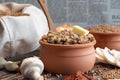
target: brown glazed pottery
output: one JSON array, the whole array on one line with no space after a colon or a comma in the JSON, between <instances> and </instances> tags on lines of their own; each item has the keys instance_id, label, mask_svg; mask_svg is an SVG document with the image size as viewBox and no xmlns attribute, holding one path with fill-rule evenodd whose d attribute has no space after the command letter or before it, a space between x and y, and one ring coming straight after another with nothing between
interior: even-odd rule
<instances>
[{"instance_id":1,"label":"brown glazed pottery","mask_svg":"<svg viewBox=\"0 0 120 80\"><path fill-rule=\"evenodd\" d=\"M113 49L120 50L120 33L119 32L107 33L95 32L91 32L89 33L93 34L96 40L95 48L96 47L104 48L107 47L111 49Z\"/></svg>"},{"instance_id":2,"label":"brown glazed pottery","mask_svg":"<svg viewBox=\"0 0 120 80\"><path fill-rule=\"evenodd\" d=\"M92 42L84 44L80 44L68 45L52 44L44 42L40 40L41 41L39 41L41 45L40 50L40 58L43 62L45 66L45 70L50 72L52 73L56 73L61 74L59 73L65 74L69 74L74 73L79 70L83 72L86 72L92 69L95 63L96 58L95 55L95 51L94 46L96 42L96 40L95 40Z\"/></svg>"}]
</instances>

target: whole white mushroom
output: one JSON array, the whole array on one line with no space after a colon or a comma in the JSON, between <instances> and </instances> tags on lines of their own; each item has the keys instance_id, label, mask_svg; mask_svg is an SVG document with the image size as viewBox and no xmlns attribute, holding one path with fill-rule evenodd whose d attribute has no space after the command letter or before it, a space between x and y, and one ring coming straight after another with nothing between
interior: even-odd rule
<instances>
[{"instance_id":1,"label":"whole white mushroom","mask_svg":"<svg viewBox=\"0 0 120 80\"><path fill-rule=\"evenodd\" d=\"M19 62L7 61L5 65L5 69L9 71L17 71L15 70L19 67L18 64Z\"/></svg>"},{"instance_id":2,"label":"whole white mushroom","mask_svg":"<svg viewBox=\"0 0 120 80\"><path fill-rule=\"evenodd\" d=\"M41 76L42 73L44 69L44 65L42 61L37 57L32 57L24 59L20 67L20 71L23 75L23 76L27 78L31 78L35 80L44 80L43 77L44 76Z\"/></svg>"}]
</instances>

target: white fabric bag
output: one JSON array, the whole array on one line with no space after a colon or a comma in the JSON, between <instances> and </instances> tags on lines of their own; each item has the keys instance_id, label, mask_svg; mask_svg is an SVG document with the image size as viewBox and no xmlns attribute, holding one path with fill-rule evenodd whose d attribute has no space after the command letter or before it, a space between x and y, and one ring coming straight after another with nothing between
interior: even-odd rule
<instances>
[{"instance_id":1,"label":"white fabric bag","mask_svg":"<svg viewBox=\"0 0 120 80\"><path fill-rule=\"evenodd\" d=\"M39 45L39 41L43 35L47 33L49 30L49 29L48 25L47 20L43 12L43 11L36 7L32 5L28 4L24 4L10 3L4 3L0 4L0 10L13 11L17 11L22 10L23 13L26 13L30 15L28 16L4 16L0 17L0 56L14 56L16 55L28 53L33 51L39 48L40 44Z\"/></svg>"}]
</instances>

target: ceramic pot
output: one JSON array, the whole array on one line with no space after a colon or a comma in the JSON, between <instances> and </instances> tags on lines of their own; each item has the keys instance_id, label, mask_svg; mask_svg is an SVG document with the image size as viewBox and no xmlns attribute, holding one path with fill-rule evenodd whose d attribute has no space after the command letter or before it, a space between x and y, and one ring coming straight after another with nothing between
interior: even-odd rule
<instances>
[{"instance_id":1,"label":"ceramic pot","mask_svg":"<svg viewBox=\"0 0 120 80\"><path fill-rule=\"evenodd\" d=\"M46 43L40 40L41 47L40 48L40 58L43 62L45 66L45 70L50 72L60 74L60 73L63 74L69 74L74 73L78 70L81 70L82 72L86 72L92 69L95 63L96 58L95 55L95 51L94 46L96 42L95 40L92 42L84 44L78 44L70 45L66 45L54 44Z\"/></svg>"},{"instance_id":2,"label":"ceramic pot","mask_svg":"<svg viewBox=\"0 0 120 80\"><path fill-rule=\"evenodd\" d=\"M96 43L95 47L98 47L103 48L108 47L109 49L113 49L120 50L120 33L114 33L116 32L112 33L101 33L95 32L91 32L89 33L93 34L95 38L97 43Z\"/></svg>"}]
</instances>

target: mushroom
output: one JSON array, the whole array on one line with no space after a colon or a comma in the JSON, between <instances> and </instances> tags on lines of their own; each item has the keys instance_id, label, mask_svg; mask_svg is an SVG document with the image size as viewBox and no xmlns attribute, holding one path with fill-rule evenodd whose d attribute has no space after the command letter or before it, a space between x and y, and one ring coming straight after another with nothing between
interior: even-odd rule
<instances>
[{"instance_id":1,"label":"mushroom","mask_svg":"<svg viewBox=\"0 0 120 80\"><path fill-rule=\"evenodd\" d=\"M96 54L95 53L96 57L96 63L102 62L103 63L107 63L107 61L105 59L104 53L104 49L103 49L99 47L98 46L95 50Z\"/></svg>"},{"instance_id":2,"label":"mushroom","mask_svg":"<svg viewBox=\"0 0 120 80\"><path fill-rule=\"evenodd\" d=\"M119 68L120 66L120 55L118 55L115 61L116 64Z\"/></svg>"},{"instance_id":3,"label":"mushroom","mask_svg":"<svg viewBox=\"0 0 120 80\"><path fill-rule=\"evenodd\" d=\"M104 54L106 61L109 61L107 62L114 65L115 63L115 57L114 57L112 52L109 50L111 49L109 49L106 47L105 46L104 53Z\"/></svg>"},{"instance_id":4,"label":"mushroom","mask_svg":"<svg viewBox=\"0 0 120 80\"><path fill-rule=\"evenodd\" d=\"M113 54L113 55L115 58L119 56L120 55L120 51L114 49L112 50L111 50Z\"/></svg>"},{"instance_id":5,"label":"mushroom","mask_svg":"<svg viewBox=\"0 0 120 80\"><path fill-rule=\"evenodd\" d=\"M96 63L102 62L103 63L107 63L104 58L100 56L96 53L95 55L96 57Z\"/></svg>"},{"instance_id":6,"label":"mushroom","mask_svg":"<svg viewBox=\"0 0 120 80\"><path fill-rule=\"evenodd\" d=\"M4 68L7 61L3 58L5 57L0 57L0 69L3 69Z\"/></svg>"},{"instance_id":7,"label":"mushroom","mask_svg":"<svg viewBox=\"0 0 120 80\"><path fill-rule=\"evenodd\" d=\"M23 75L24 77L28 78L32 78L34 80L43 80L43 76L41 76L42 73L44 69L44 65L42 61L37 57L32 57L24 59L20 67L20 71Z\"/></svg>"},{"instance_id":8,"label":"mushroom","mask_svg":"<svg viewBox=\"0 0 120 80\"><path fill-rule=\"evenodd\" d=\"M104 58L104 52L103 51L104 49L97 47L95 51L100 57Z\"/></svg>"},{"instance_id":9,"label":"mushroom","mask_svg":"<svg viewBox=\"0 0 120 80\"><path fill-rule=\"evenodd\" d=\"M118 66L119 68L120 66L120 51L118 51L114 49L110 50L109 48L105 47L104 49L97 47L96 50L96 63L100 62L105 63L107 63Z\"/></svg>"},{"instance_id":10,"label":"mushroom","mask_svg":"<svg viewBox=\"0 0 120 80\"><path fill-rule=\"evenodd\" d=\"M16 71L17 68L19 68L18 63L20 62L17 62L7 61L5 65L5 69L9 71Z\"/></svg>"}]
</instances>

